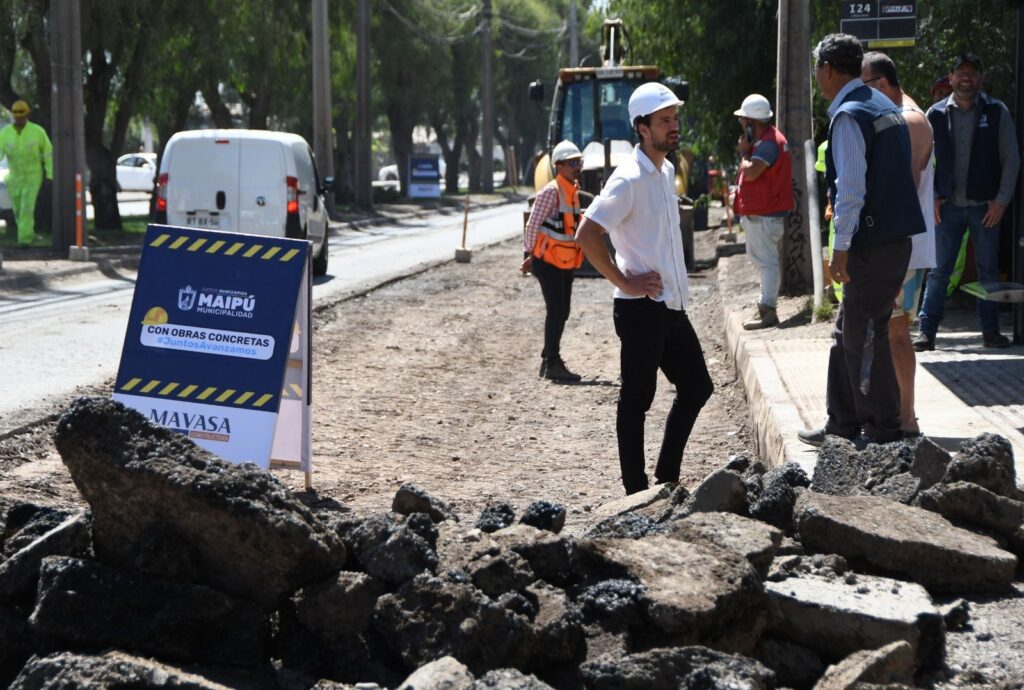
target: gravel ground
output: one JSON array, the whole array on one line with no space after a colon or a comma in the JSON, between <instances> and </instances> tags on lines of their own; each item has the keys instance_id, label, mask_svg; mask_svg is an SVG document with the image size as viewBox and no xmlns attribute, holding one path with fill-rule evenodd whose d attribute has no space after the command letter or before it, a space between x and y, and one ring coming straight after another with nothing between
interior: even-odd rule
<instances>
[{"instance_id":1,"label":"gravel ground","mask_svg":"<svg viewBox=\"0 0 1024 690\"><path fill-rule=\"evenodd\" d=\"M411 481L450 503L464 519L473 519L487 504L505 500L519 512L535 499L556 500L568 508L567 532L582 532L594 507L623 495L615 450L614 415L618 384L618 346L611 320L611 287L602 279L577 279L563 347L568 366L585 376L581 385L556 385L537 378L544 306L535 279L518 274L521 253L517 243L510 242L474 254L471 264L450 264L398 282L361 297L318 308L314 321L313 491L306 495L310 502L340 503L360 513L387 510L399 485ZM682 482L691 488L733 454L753 450L746 399L722 343L722 314L714 265L714 231L697 234L698 271L691 275L690 317L700 337L716 389L697 422L684 458ZM972 628L947 635L947 660L953 673L923 679L930 687L998 687L1024 669L1024 588L1018 587L1017 597L972 601ZM67 507L81 505L81 499L52 444L53 419L0 442L0 497ZM655 458L663 423L673 394L663 377L648 422L648 457ZM299 472L274 471L286 485L301 492L304 479ZM110 394L110 383L81 394Z\"/></svg>"}]
</instances>

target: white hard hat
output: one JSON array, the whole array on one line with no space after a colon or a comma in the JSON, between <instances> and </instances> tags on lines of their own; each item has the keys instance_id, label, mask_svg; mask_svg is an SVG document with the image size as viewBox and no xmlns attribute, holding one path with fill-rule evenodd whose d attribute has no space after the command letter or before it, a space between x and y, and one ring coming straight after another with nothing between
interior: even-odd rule
<instances>
[{"instance_id":1,"label":"white hard hat","mask_svg":"<svg viewBox=\"0 0 1024 690\"><path fill-rule=\"evenodd\" d=\"M551 157L552 162L556 163L575 158L581 158L582 154L579 148L572 142L568 140L563 140L554 147Z\"/></svg>"},{"instance_id":2,"label":"white hard hat","mask_svg":"<svg viewBox=\"0 0 1024 690\"><path fill-rule=\"evenodd\" d=\"M629 113L631 124L639 117L645 116L667 107L683 105L683 101L679 100L669 88L659 82L649 82L641 85L634 91L629 100Z\"/></svg>"},{"instance_id":3,"label":"white hard hat","mask_svg":"<svg viewBox=\"0 0 1024 690\"><path fill-rule=\"evenodd\" d=\"M734 111L734 115L740 117L744 117L756 120L769 120L773 115L770 104L767 98L759 94L751 94L744 99L739 110Z\"/></svg>"}]
</instances>

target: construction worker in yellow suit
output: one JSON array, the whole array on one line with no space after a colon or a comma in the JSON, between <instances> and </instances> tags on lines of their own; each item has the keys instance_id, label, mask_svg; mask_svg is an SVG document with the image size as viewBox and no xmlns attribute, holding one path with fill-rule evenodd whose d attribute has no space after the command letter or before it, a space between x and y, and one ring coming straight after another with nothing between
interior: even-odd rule
<instances>
[{"instance_id":1,"label":"construction worker in yellow suit","mask_svg":"<svg viewBox=\"0 0 1024 690\"><path fill-rule=\"evenodd\" d=\"M36 199L43 181L44 172L46 180L52 180L52 144L44 129L27 119L31 109L25 101L19 100L10 107L15 122L0 130L0 158L6 157L9 169L6 182L18 230L18 244L24 246L31 245L35 238L34 220Z\"/></svg>"}]
</instances>

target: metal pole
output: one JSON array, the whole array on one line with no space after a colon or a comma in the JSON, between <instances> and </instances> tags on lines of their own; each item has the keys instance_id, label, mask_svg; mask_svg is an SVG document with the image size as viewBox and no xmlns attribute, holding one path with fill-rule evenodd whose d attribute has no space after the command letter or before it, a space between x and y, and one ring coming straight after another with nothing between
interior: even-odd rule
<instances>
[{"instance_id":1,"label":"metal pole","mask_svg":"<svg viewBox=\"0 0 1024 690\"><path fill-rule=\"evenodd\" d=\"M819 203L818 204L817 174L812 165L805 165L807 193L806 213L809 221L809 234L812 260L813 290L813 305L816 311L822 304L824 292L824 273L821 259L814 261L812 257L822 257L822 252ZM812 139L804 140L803 150L804 158L808 161L815 157L815 148Z\"/></svg>"},{"instance_id":2,"label":"metal pole","mask_svg":"<svg viewBox=\"0 0 1024 690\"><path fill-rule=\"evenodd\" d=\"M70 37L71 25L71 6L78 4L50 0L50 45L52 64L53 93L51 103L51 137L53 144L52 216L51 221L52 247L61 254L65 254L73 238L74 220L74 191L75 157L73 119L72 80L70 66L72 58Z\"/></svg>"},{"instance_id":3,"label":"metal pole","mask_svg":"<svg viewBox=\"0 0 1024 690\"><path fill-rule=\"evenodd\" d=\"M813 262L820 262L820 257L811 257L806 199L808 194L806 168L813 165L813 159L805 156L803 147L798 143L812 138L811 123L811 74L809 60L810 32L810 15L808 2L780 0L779 7L777 96L776 101L777 123L780 130L792 144L789 149L791 156L795 210L787 215L782 246L783 287L793 290L805 290L812 282Z\"/></svg>"},{"instance_id":4,"label":"metal pole","mask_svg":"<svg viewBox=\"0 0 1024 690\"><path fill-rule=\"evenodd\" d=\"M482 134L481 138L482 154L482 191L486 193L493 192L493 128L494 124L492 70L492 15L491 0L483 0L483 8L482 12L483 24L481 41L482 57Z\"/></svg>"},{"instance_id":5,"label":"metal pole","mask_svg":"<svg viewBox=\"0 0 1024 690\"><path fill-rule=\"evenodd\" d=\"M358 0L357 20L356 101L356 123L354 135L355 141L354 189L355 205L365 209L372 209L371 148L370 100L370 15L369 0Z\"/></svg>"},{"instance_id":6,"label":"metal pole","mask_svg":"<svg viewBox=\"0 0 1024 690\"><path fill-rule=\"evenodd\" d=\"M1018 183L1013 205L1013 253L1012 276L1013 282L1024 283L1024 176L1018 176ZM1016 84L1016 120L1018 147L1024 142L1024 5L1017 8L1016 66L1015 70ZM1015 344L1024 343L1024 304L1016 303L1013 306L1013 340Z\"/></svg>"},{"instance_id":7,"label":"metal pole","mask_svg":"<svg viewBox=\"0 0 1024 690\"><path fill-rule=\"evenodd\" d=\"M579 58L578 53L578 29L576 0L569 0L567 20L570 40L570 56L569 63L571 67L577 67Z\"/></svg>"},{"instance_id":8,"label":"metal pole","mask_svg":"<svg viewBox=\"0 0 1024 690\"><path fill-rule=\"evenodd\" d=\"M331 133L332 129L331 107L329 31L327 0L312 0L311 12L313 52L313 103L314 153L320 175L326 177L334 177L334 156ZM335 209L334 196L333 192L328 194L326 201L329 215L333 218Z\"/></svg>"}]
</instances>

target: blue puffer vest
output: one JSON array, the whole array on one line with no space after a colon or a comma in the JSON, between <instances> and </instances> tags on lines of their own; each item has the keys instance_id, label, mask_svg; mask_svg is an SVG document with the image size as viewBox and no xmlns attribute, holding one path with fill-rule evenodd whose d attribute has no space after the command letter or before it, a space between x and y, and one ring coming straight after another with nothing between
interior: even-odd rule
<instances>
[{"instance_id":1,"label":"blue puffer vest","mask_svg":"<svg viewBox=\"0 0 1024 690\"><path fill-rule=\"evenodd\" d=\"M899 109L877 90L863 85L854 89L845 97L836 114L846 113L854 117L864 137L867 164L865 200L851 244L851 250L860 250L900 241L910 236L925 232L925 226L912 174L911 149L908 129ZM826 180L831 200L836 199L836 173L833 157L833 133L830 125L826 158Z\"/></svg>"},{"instance_id":2,"label":"blue puffer vest","mask_svg":"<svg viewBox=\"0 0 1024 690\"><path fill-rule=\"evenodd\" d=\"M997 195L1001 178L1001 164L999 154L999 138L1000 120L1005 106L999 101L991 98L986 93L979 93L976 106L981 110L976 122L968 169L966 195L968 199L976 201L989 201ZM936 155L935 186L936 195L945 199L953 198L955 181L955 154L947 98L931 106L927 114L933 129Z\"/></svg>"}]
</instances>

